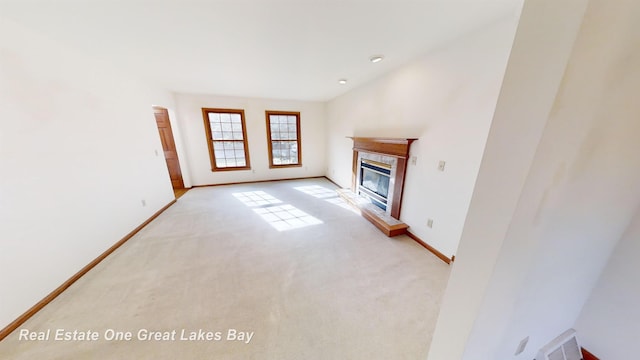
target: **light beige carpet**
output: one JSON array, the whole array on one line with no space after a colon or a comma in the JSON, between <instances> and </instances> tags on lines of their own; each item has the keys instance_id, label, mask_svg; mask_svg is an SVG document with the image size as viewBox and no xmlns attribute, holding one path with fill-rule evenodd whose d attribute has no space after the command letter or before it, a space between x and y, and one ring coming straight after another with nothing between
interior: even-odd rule
<instances>
[{"instance_id":1,"label":"light beige carpet","mask_svg":"<svg viewBox=\"0 0 640 360\"><path fill-rule=\"evenodd\" d=\"M387 238L372 225L341 203L334 191L336 187L323 178L192 189L154 221L17 330L0 343L0 359L365 359L422 359L426 356L449 272L448 266L407 237ZM90 331L97 333L99 340L64 340L70 334L60 333L63 340L54 340L58 330L77 332L76 339ZM43 332L50 331L48 340L25 341L26 330ZM160 331L165 340L144 340L150 331ZM115 340L116 333L131 334L131 340ZM196 340L180 340L194 335Z\"/></svg>"}]
</instances>

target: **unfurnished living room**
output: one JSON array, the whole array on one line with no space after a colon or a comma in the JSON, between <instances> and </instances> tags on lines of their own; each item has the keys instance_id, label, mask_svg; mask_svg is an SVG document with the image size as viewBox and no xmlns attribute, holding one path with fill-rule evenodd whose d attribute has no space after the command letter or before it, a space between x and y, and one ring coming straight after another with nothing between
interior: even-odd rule
<instances>
[{"instance_id":1,"label":"unfurnished living room","mask_svg":"<svg viewBox=\"0 0 640 360\"><path fill-rule=\"evenodd\" d=\"M78 1L0 0L0 359L233 359L624 360L638 358L635 343L640 333L640 265L640 101L640 3L630 0L344 0Z\"/></svg>"}]
</instances>

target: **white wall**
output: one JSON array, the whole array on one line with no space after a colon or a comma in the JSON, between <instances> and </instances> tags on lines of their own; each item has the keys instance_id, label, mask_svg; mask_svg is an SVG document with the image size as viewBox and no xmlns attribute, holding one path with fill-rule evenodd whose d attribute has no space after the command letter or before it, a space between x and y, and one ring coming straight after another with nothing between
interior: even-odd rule
<instances>
[{"instance_id":1,"label":"white wall","mask_svg":"<svg viewBox=\"0 0 640 360\"><path fill-rule=\"evenodd\" d=\"M267 99L188 94L176 94L177 114L187 156L191 183L195 185L206 185L223 183L319 176L325 175L325 103ZM202 108L217 108L244 109L251 164L251 170L212 172L202 114ZM300 111L301 130L302 167L269 169L265 110Z\"/></svg>"},{"instance_id":2,"label":"white wall","mask_svg":"<svg viewBox=\"0 0 640 360\"><path fill-rule=\"evenodd\" d=\"M638 36L636 21L640 5L631 2L598 0L562 2L537 0L526 2L484 157L459 253L445 297L429 359L531 359L539 348L567 329L573 326L611 252L640 204L640 144L637 140L640 128L637 118L640 109L634 95L640 83L637 61L640 54L633 45ZM527 336L531 338L524 354L514 356L518 343ZM547 85L545 93L532 92L531 85ZM532 128L525 132L513 126L514 121L523 129Z\"/></svg>"},{"instance_id":3,"label":"white wall","mask_svg":"<svg viewBox=\"0 0 640 360\"><path fill-rule=\"evenodd\" d=\"M413 233L449 257L455 254L476 177L518 18L518 11L508 17L447 43L441 48L371 83L353 90L329 102L327 109L328 132L327 141L328 166L327 175L343 187L351 187L352 141L346 136L401 137L420 138L411 146L411 156L417 157L417 164L408 166L402 209L400 218L410 226ZM439 159L447 162L444 173L436 170ZM426 227L428 217L434 220L433 229Z\"/></svg>"},{"instance_id":4,"label":"white wall","mask_svg":"<svg viewBox=\"0 0 640 360\"><path fill-rule=\"evenodd\" d=\"M640 332L640 309L637 302L640 297L640 267L637 262L640 257L640 213L639 211L617 246L579 318L576 327L581 342L585 348L600 358L613 360L630 358L631 354L637 354L637 343Z\"/></svg>"},{"instance_id":5,"label":"white wall","mask_svg":"<svg viewBox=\"0 0 640 360\"><path fill-rule=\"evenodd\" d=\"M137 81L114 72L107 66L63 47L40 34L35 34L6 19L1 19L0 28L0 275L0 328L4 327L173 199L173 195L152 110L152 104L172 107L172 98L169 93L151 91ZM142 199L146 200L146 208L141 203Z\"/></svg>"}]
</instances>

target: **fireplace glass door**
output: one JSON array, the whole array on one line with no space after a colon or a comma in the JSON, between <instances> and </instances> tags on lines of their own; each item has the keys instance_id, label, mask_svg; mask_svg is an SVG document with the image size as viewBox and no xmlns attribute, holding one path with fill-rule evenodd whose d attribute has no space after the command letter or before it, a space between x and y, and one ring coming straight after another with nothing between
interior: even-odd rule
<instances>
[{"instance_id":1,"label":"fireplace glass door","mask_svg":"<svg viewBox=\"0 0 640 360\"><path fill-rule=\"evenodd\" d=\"M389 191L389 187L391 170L368 162L361 162L360 175L360 195L363 195L370 199L372 203L384 210L386 210Z\"/></svg>"}]
</instances>

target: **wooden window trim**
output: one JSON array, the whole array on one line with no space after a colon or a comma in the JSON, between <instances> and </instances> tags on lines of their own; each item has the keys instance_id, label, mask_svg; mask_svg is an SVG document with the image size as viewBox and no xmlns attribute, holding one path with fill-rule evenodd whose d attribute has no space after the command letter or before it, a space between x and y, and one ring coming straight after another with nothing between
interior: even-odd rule
<instances>
[{"instance_id":1,"label":"wooden window trim","mask_svg":"<svg viewBox=\"0 0 640 360\"><path fill-rule=\"evenodd\" d=\"M302 167L301 133L300 118L300 112L282 111L269 110L265 111L266 121L266 128L267 134L268 146L269 168L281 168L298 167ZM290 116L292 115L296 116L296 138L298 149L297 164L274 164L273 157L272 141L270 121L270 115L286 115Z\"/></svg>"},{"instance_id":2,"label":"wooden window trim","mask_svg":"<svg viewBox=\"0 0 640 360\"><path fill-rule=\"evenodd\" d=\"M212 171L226 171L249 170L251 169L250 163L248 139L247 138L246 123L243 109L206 108L202 108L202 111L210 159ZM232 113L239 114L241 118L242 131L243 135L244 150L246 162L246 166L224 167L221 168L217 167L215 158L214 143L209 120L209 113ZM239 142L239 140L228 140L231 141Z\"/></svg>"}]
</instances>

